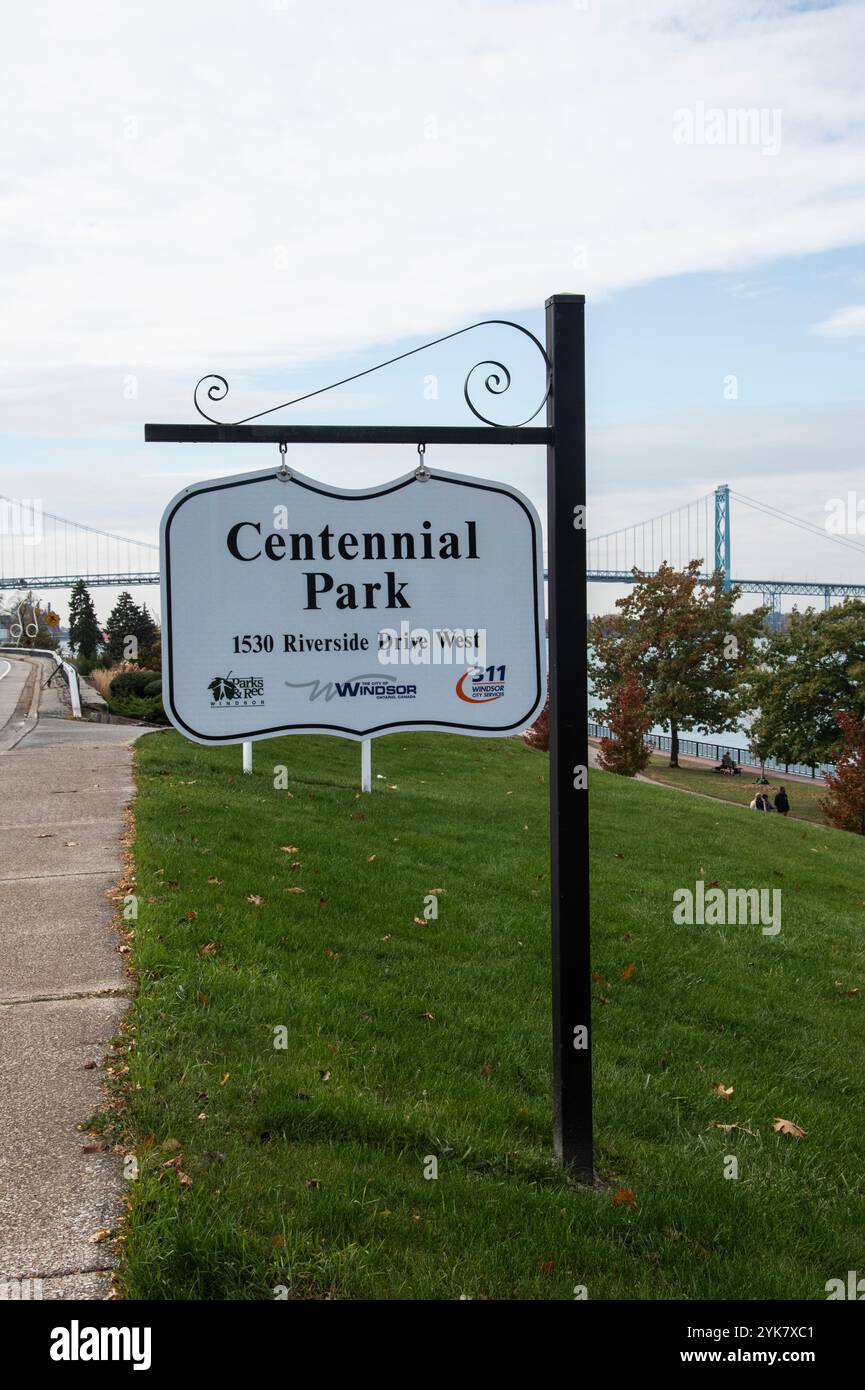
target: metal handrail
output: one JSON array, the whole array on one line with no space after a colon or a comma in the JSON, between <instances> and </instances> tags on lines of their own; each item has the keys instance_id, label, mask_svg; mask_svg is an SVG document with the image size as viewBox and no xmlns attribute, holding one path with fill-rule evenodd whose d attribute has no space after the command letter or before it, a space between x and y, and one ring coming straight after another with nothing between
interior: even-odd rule
<instances>
[{"instance_id":1,"label":"metal handrail","mask_svg":"<svg viewBox=\"0 0 865 1390\"><path fill-rule=\"evenodd\" d=\"M785 763L771 757L762 759L750 749L718 743L714 741L693 739L680 735L678 739L678 750L681 755L721 760L725 752L730 754L740 766L760 768L811 778L824 777L826 772L834 772L835 764L823 763L813 766L795 762ZM671 735L647 734L644 742L661 751L670 751L672 744ZM605 725L589 720L588 724L589 736L595 738L612 737L611 731Z\"/></svg>"},{"instance_id":2,"label":"metal handrail","mask_svg":"<svg viewBox=\"0 0 865 1390\"><path fill-rule=\"evenodd\" d=\"M57 664L54 671L43 684L42 688L48 685L58 670L62 669L66 677L68 684L73 717L78 719L82 718L80 691L77 671L71 664L63 660L56 651L50 649L30 648L22 648L4 644L0 644L0 652L11 652L26 656L29 655L50 656Z\"/></svg>"}]
</instances>

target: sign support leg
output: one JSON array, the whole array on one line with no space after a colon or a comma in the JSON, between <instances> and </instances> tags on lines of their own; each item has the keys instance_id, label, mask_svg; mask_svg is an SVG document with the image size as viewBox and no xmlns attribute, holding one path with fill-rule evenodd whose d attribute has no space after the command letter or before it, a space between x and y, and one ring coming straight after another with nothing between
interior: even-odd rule
<instances>
[{"instance_id":1,"label":"sign support leg","mask_svg":"<svg viewBox=\"0 0 865 1390\"><path fill-rule=\"evenodd\" d=\"M552 366L552 388L547 405L547 424L554 434L547 449L550 742L550 810L553 1006L553 1096L555 1152L563 1165L585 1180L593 1181L589 882L587 626L584 295L556 295L546 302L546 347Z\"/></svg>"},{"instance_id":2,"label":"sign support leg","mask_svg":"<svg viewBox=\"0 0 865 1390\"><path fill-rule=\"evenodd\" d=\"M251 774L253 770L253 746L252 741L244 741L242 746L243 748L243 774Z\"/></svg>"},{"instance_id":3,"label":"sign support leg","mask_svg":"<svg viewBox=\"0 0 865 1390\"><path fill-rule=\"evenodd\" d=\"M361 791L366 794L371 792L371 739L364 739L361 743Z\"/></svg>"}]
</instances>

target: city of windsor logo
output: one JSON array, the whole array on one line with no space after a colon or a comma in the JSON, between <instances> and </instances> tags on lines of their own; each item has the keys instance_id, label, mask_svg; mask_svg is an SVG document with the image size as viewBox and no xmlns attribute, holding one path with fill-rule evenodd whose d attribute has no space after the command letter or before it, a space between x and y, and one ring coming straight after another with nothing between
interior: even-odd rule
<instances>
[{"instance_id":1,"label":"city of windsor logo","mask_svg":"<svg viewBox=\"0 0 865 1390\"><path fill-rule=\"evenodd\" d=\"M239 677L230 672L225 676L215 676L208 684L208 689L212 695L211 708L233 708L245 706L263 706L264 679L260 677Z\"/></svg>"}]
</instances>

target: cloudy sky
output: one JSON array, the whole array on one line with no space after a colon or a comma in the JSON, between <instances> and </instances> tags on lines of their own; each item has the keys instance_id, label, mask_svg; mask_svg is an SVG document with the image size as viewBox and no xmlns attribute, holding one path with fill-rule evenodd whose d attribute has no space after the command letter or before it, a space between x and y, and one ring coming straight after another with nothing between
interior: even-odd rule
<instances>
[{"instance_id":1,"label":"cloudy sky","mask_svg":"<svg viewBox=\"0 0 865 1390\"><path fill-rule=\"evenodd\" d=\"M154 541L165 502L191 480L267 466L262 447L143 445L144 421L193 421L192 387L205 372L221 372L232 384L219 418L239 419L482 318L509 317L542 334L544 299L556 291L587 294L591 533L626 525L708 493L721 481L823 527L827 502L862 483L865 359L865 4L762 0L416 0L314 3L292 0L32 3L7 11L0 69L0 398L4 418L0 493L100 528ZM514 388L496 404L506 422L543 394L542 373L512 332L484 329L282 415L301 421L463 423L462 378L473 363L491 354L513 366ZM865 555L741 510L734 513L733 568L739 575L865 579ZM414 463L411 449L316 449L294 458L299 470L348 486L395 477ZM543 453L532 450L442 450L439 465L516 482L544 509ZM615 593L597 587L592 608L609 608Z\"/></svg>"}]
</instances>

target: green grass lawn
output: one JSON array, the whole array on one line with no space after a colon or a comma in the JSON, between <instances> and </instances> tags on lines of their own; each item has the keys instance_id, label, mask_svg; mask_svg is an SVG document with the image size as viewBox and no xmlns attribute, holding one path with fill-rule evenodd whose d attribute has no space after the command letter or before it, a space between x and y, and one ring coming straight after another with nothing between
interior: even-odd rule
<instances>
[{"instance_id":1,"label":"green grass lawn","mask_svg":"<svg viewBox=\"0 0 865 1390\"><path fill-rule=\"evenodd\" d=\"M767 771L768 787L757 787L758 769L744 768L738 777L715 774L712 769L694 762L682 762L678 769L669 767L669 754L654 753L644 775L656 781L748 807L759 789L768 793L773 801L780 786L785 786L790 802L790 817L810 821L823 826L826 822L818 802L827 795L827 788L820 782L797 781L776 772Z\"/></svg>"},{"instance_id":2,"label":"green grass lawn","mask_svg":"<svg viewBox=\"0 0 865 1390\"><path fill-rule=\"evenodd\" d=\"M863 1265L865 1046L863 1018L865 843L855 837L778 817L748 818L730 807L598 773L591 778L597 1170L609 1185L596 1191L571 1185L551 1158L547 757L517 742L416 734L378 739L373 746L374 794L358 796L359 747L336 739L299 737L256 745L254 776L240 775L240 748L200 749L168 731L138 742L135 858L140 911L132 947L141 989L129 1016L136 1045L113 1061L121 1104L99 1117L104 1134L137 1155L141 1175L131 1184L121 1280L128 1298L270 1300L281 1286L291 1298L571 1299L582 1284L590 1299L825 1298L824 1282ZM783 930L773 939L752 926L673 926L672 890L705 881L783 889ZM804 1140L772 1133L775 1116L803 1127ZM437 889L438 920L424 921L424 898ZM287 766L289 794L272 786L276 764ZM725 1155L738 1157L739 1180L724 1179Z\"/></svg>"}]
</instances>

